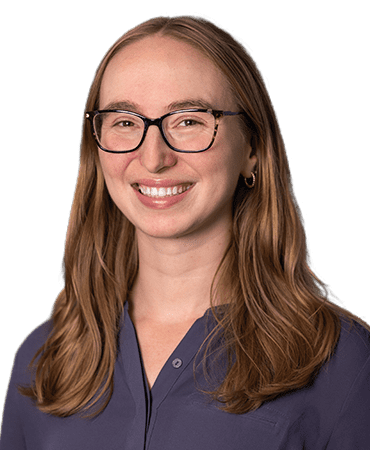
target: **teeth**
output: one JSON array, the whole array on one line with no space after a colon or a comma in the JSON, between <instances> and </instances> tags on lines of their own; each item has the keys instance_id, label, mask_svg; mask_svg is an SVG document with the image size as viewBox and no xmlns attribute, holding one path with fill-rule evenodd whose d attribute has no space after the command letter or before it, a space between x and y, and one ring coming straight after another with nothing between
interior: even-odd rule
<instances>
[{"instance_id":1,"label":"teeth","mask_svg":"<svg viewBox=\"0 0 370 450\"><path fill-rule=\"evenodd\" d=\"M182 193L189 189L191 186L191 184L186 184L188 185L183 185L165 188L163 187L158 188L139 185L138 189L141 193L142 194L149 197L157 197L161 198L166 197L177 195Z\"/></svg>"}]
</instances>

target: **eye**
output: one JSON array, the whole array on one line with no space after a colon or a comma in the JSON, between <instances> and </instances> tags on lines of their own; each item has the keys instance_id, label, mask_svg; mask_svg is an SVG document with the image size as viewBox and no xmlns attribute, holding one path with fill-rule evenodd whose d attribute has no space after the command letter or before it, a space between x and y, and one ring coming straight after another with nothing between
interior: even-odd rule
<instances>
[{"instance_id":1,"label":"eye","mask_svg":"<svg viewBox=\"0 0 370 450\"><path fill-rule=\"evenodd\" d=\"M140 129L143 127L143 123L140 118L133 115L120 113L108 113L106 117L106 123L111 129L115 129L117 131L132 131L135 129Z\"/></svg>"},{"instance_id":2,"label":"eye","mask_svg":"<svg viewBox=\"0 0 370 450\"><path fill-rule=\"evenodd\" d=\"M127 120L120 120L113 124L113 126L119 126L125 128L132 127L136 125L131 121Z\"/></svg>"},{"instance_id":3,"label":"eye","mask_svg":"<svg viewBox=\"0 0 370 450\"><path fill-rule=\"evenodd\" d=\"M195 126L200 124L200 122L194 119L184 119L177 125L179 126L188 127Z\"/></svg>"},{"instance_id":4,"label":"eye","mask_svg":"<svg viewBox=\"0 0 370 450\"><path fill-rule=\"evenodd\" d=\"M172 135L172 137L177 139L181 137L181 139L193 137L197 134L201 134L205 133L209 134L214 127L214 116L208 112L198 111L193 111L182 111L176 112L166 117L164 124L165 126L165 133Z\"/></svg>"}]
</instances>

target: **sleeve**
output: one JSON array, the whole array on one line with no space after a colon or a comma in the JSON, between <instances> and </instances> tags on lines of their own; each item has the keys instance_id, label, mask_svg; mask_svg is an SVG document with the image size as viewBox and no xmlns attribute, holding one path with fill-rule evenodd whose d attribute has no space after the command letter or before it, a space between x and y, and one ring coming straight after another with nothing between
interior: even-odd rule
<instances>
[{"instance_id":1,"label":"sleeve","mask_svg":"<svg viewBox=\"0 0 370 450\"><path fill-rule=\"evenodd\" d=\"M0 437L0 450L25 450L27 449L22 428L21 419L19 412L19 407L18 403L20 395L17 390L17 381L18 355L15 360L6 398L3 417L1 434Z\"/></svg>"},{"instance_id":2,"label":"sleeve","mask_svg":"<svg viewBox=\"0 0 370 450\"><path fill-rule=\"evenodd\" d=\"M369 357L357 376L343 404L337 421L327 447L327 450L366 450L370 449L370 357Z\"/></svg>"}]
</instances>

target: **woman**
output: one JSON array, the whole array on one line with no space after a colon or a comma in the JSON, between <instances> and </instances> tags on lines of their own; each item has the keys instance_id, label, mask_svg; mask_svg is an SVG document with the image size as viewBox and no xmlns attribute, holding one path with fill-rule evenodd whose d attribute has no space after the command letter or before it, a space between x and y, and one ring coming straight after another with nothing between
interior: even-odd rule
<instances>
[{"instance_id":1,"label":"woman","mask_svg":"<svg viewBox=\"0 0 370 450\"><path fill-rule=\"evenodd\" d=\"M57 299L51 320L32 333L17 353L5 409L0 449L225 449L341 449L368 448L370 441L370 341L368 327L326 299L324 286L308 268L304 232L291 187L288 164L279 128L265 86L253 61L229 35L204 20L185 18L153 19L126 33L109 51L99 67L87 101L78 182L70 219L65 254L65 288Z\"/></svg>"}]
</instances>

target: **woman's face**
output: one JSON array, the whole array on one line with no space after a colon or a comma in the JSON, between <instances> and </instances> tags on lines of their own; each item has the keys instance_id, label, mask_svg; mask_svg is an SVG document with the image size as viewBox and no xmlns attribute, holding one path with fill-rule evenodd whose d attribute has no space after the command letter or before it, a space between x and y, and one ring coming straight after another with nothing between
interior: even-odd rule
<instances>
[{"instance_id":1,"label":"woman's face","mask_svg":"<svg viewBox=\"0 0 370 450\"><path fill-rule=\"evenodd\" d=\"M176 238L191 234L229 231L231 221L232 201L239 175L249 176L256 162L255 157L250 157L250 147L242 132L242 128L238 117L223 117L220 122L216 139L211 148L203 153L179 153L170 149L163 140L157 126L151 126L142 145L134 152L123 154L112 154L99 150L100 161L108 190L115 204L134 225L139 233L154 237L167 238ZM153 36L131 44L119 52L110 62L103 77L99 102L100 109L123 109L132 111L153 119L172 111L188 108L201 108L208 104L213 109L237 111L237 107L228 87L226 79L220 70L200 52L186 43L166 37ZM164 196L154 196L156 187Z\"/></svg>"}]
</instances>

